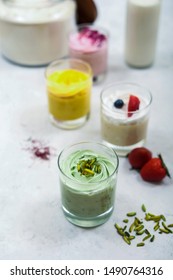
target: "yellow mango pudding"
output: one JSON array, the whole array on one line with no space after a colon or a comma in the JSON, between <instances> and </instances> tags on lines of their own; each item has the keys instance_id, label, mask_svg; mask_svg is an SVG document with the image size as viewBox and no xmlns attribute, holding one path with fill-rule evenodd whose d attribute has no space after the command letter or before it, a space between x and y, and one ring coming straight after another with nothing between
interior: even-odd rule
<instances>
[{"instance_id":1,"label":"yellow mango pudding","mask_svg":"<svg viewBox=\"0 0 173 280\"><path fill-rule=\"evenodd\" d=\"M72 129L77 128L81 126L88 120L90 112L91 86L92 88L92 72L90 66L86 63L80 60L67 59L63 59L54 62L49 65L46 71L46 81L48 101L48 105L50 117L52 122L56 125L61 128L68 129Z\"/></svg>"}]
</instances>

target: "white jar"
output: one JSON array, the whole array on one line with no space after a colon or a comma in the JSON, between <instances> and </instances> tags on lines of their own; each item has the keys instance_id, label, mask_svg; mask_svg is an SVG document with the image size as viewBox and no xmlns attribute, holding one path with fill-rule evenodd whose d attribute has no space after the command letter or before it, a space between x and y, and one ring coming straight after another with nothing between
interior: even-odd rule
<instances>
[{"instance_id":1,"label":"white jar","mask_svg":"<svg viewBox=\"0 0 173 280\"><path fill-rule=\"evenodd\" d=\"M160 12L161 0L128 0L127 9L126 33L125 44L125 58L127 63L132 66L137 67L148 67L153 63L155 56L156 47Z\"/></svg>"},{"instance_id":2,"label":"white jar","mask_svg":"<svg viewBox=\"0 0 173 280\"><path fill-rule=\"evenodd\" d=\"M30 66L45 65L54 60L66 56L68 53L68 35L75 22L75 3L71 0L0 0L0 34L1 52L6 58L16 63Z\"/></svg>"}]
</instances>

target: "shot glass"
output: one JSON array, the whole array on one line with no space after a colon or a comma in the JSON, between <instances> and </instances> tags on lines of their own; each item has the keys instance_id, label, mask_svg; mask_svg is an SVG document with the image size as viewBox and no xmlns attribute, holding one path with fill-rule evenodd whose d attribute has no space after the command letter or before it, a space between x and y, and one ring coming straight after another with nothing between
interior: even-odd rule
<instances>
[{"instance_id":1,"label":"shot glass","mask_svg":"<svg viewBox=\"0 0 173 280\"><path fill-rule=\"evenodd\" d=\"M108 57L108 43L109 39L108 32L104 29L97 26L91 25L78 25L76 30L71 32L69 38L69 56L72 58L80 59L87 62L91 67L93 72L93 82L97 82L101 81L104 77L107 71Z\"/></svg>"},{"instance_id":2,"label":"shot glass","mask_svg":"<svg viewBox=\"0 0 173 280\"><path fill-rule=\"evenodd\" d=\"M132 83L116 83L105 87L101 93L101 131L103 143L111 147L116 151L119 156L125 156L134 148L143 146L146 140L149 116L150 109L152 101L152 95L148 89L140 85Z\"/></svg>"},{"instance_id":3,"label":"shot glass","mask_svg":"<svg viewBox=\"0 0 173 280\"><path fill-rule=\"evenodd\" d=\"M119 162L118 157L114 150L100 143L86 142L82 142L67 147L61 152L58 158L58 163L59 175L61 191L62 207L64 214L68 221L78 226L85 227L94 227L103 224L108 220L112 213L114 208L115 194Z\"/></svg>"},{"instance_id":4,"label":"shot glass","mask_svg":"<svg viewBox=\"0 0 173 280\"><path fill-rule=\"evenodd\" d=\"M73 129L77 128L81 126L88 120L90 112L90 105L92 82L92 71L90 65L85 62L80 60L64 58L53 62L47 67L45 75L46 77L46 82L48 101L48 105L50 118L53 123L58 127L65 129Z\"/></svg>"}]
</instances>

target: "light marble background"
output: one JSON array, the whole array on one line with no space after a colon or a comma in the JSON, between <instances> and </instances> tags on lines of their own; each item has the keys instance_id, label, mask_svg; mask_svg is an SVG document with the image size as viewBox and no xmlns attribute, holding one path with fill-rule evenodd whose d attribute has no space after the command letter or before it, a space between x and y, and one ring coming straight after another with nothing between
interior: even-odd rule
<instances>
[{"instance_id":1,"label":"light marble background","mask_svg":"<svg viewBox=\"0 0 173 280\"><path fill-rule=\"evenodd\" d=\"M124 81L137 82L149 88L153 95L153 101L147 141L147 147L152 150L154 155L161 153L173 177L173 66L173 38L172 34L173 26L173 0L162 0L162 7L156 57L154 65L150 68L139 70L127 67L124 60L124 43L126 4L126 0L97 0L99 15L96 23L108 29L110 34L110 46L108 74L105 81L98 85L93 87L91 116L87 124L80 129L72 131L59 130L49 122L45 89L44 72L46 68L28 68L15 65L0 57L0 157L1 161L0 174L0 259L115 259L173 259L173 235L157 235L154 243L147 243L145 247L137 248L135 240L129 247L114 230L114 222L120 223L128 211L137 211L139 216L143 215L140 207L143 202L149 211L158 214L163 213L167 218L168 222L173 222L173 185L172 180L166 179L160 184L155 185L142 181L138 173L129 170L130 166L126 158L120 158L119 174L116 195L115 209L109 221L102 226L92 229L83 229L70 224L65 218L61 210L61 203L56 161L58 154L66 145L85 140L101 141L99 112L100 92L105 85L117 81ZM27 139L31 137L37 139L50 146L54 149L55 155L51 157L50 161L44 161L33 157L27 149L28 145Z\"/></svg>"}]
</instances>

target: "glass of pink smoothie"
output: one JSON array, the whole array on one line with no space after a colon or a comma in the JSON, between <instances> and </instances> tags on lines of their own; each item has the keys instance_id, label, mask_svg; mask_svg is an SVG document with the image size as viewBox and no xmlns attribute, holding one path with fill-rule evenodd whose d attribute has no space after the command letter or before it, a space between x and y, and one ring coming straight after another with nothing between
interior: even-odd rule
<instances>
[{"instance_id":1,"label":"glass of pink smoothie","mask_svg":"<svg viewBox=\"0 0 173 280\"><path fill-rule=\"evenodd\" d=\"M94 82L98 82L102 80L105 75L107 71L108 57L108 35L107 31L103 29L93 25L79 25L76 30L71 32L69 38L69 57L74 58L82 60L86 62L91 66L93 73L93 80Z\"/></svg>"}]
</instances>

